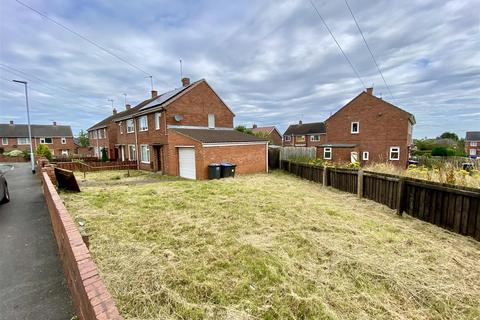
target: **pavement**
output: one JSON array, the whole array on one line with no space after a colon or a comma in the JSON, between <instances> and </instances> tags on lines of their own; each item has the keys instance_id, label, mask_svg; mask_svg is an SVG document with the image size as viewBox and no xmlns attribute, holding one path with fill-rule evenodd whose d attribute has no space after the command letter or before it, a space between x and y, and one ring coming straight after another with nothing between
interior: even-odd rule
<instances>
[{"instance_id":1,"label":"pavement","mask_svg":"<svg viewBox=\"0 0 480 320\"><path fill-rule=\"evenodd\" d=\"M60 320L70 320L74 314L71 298L67 287L53 234L50 220L38 175L33 175L28 163L16 163L13 170L6 173L11 198L11 202L0 206L0 320L27 320L31 319Z\"/></svg>"}]
</instances>

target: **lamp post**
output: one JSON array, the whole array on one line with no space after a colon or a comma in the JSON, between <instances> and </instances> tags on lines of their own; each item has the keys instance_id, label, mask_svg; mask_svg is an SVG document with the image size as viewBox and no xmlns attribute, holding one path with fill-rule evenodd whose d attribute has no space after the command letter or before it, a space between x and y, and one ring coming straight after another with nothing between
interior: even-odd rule
<instances>
[{"instance_id":1,"label":"lamp post","mask_svg":"<svg viewBox=\"0 0 480 320\"><path fill-rule=\"evenodd\" d=\"M26 81L16 80L11 80L14 82L24 84L25 88L26 107L27 111L28 130L29 138L30 153L31 167L32 173L35 174L34 156L33 152L32 139L31 129L30 118L29 110L28 97L27 83Z\"/></svg>"}]
</instances>

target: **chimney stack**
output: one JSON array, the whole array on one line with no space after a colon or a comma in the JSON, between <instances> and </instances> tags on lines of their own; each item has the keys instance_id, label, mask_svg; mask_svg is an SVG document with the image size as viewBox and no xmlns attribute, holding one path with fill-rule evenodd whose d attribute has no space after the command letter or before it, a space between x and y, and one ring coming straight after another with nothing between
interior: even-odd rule
<instances>
[{"instance_id":1,"label":"chimney stack","mask_svg":"<svg viewBox=\"0 0 480 320\"><path fill-rule=\"evenodd\" d=\"M128 110L132 107L131 106L130 104L126 104L126 110Z\"/></svg>"},{"instance_id":2,"label":"chimney stack","mask_svg":"<svg viewBox=\"0 0 480 320\"><path fill-rule=\"evenodd\" d=\"M373 87L368 87L370 88L366 88L366 92L371 95L373 95Z\"/></svg>"},{"instance_id":3,"label":"chimney stack","mask_svg":"<svg viewBox=\"0 0 480 320\"><path fill-rule=\"evenodd\" d=\"M253 124L253 127L254 129L257 128L257 124Z\"/></svg>"},{"instance_id":4,"label":"chimney stack","mask_svg":"<svg viewBox=\"0 0 480 320\"><path fill-rule=\"evenodd\" d=\"M183 87L185 87L190 85L190 78L185 77L181 79Z\"/></svg>"},{"instance_id":5,"label":"chimney stack","mask_svg":"<svg viewBox=\"0 0 480 320\"><path fill-rule=\"evenodd\" d=\"M117 109L115 108L113 108L113 115L116 115L117 113Z\"/></svg>"},{"instance_id":6,"label":"chimney stack","mask_svg":"<svg viewBox=\"0 0 480 320\"><path fill-rule=\"evenodd\" d=\"M57 124L57 122L55 121L53 121L53 126L56 126Z\"/></svg>"},{"instance_id":7,"label":"chimney stack","mask_svg":"<svg viewBox=\"0 0 480 320\"><path fill-rule=\"evenodd\" d=\"M302 120L299 120L299 125L302 125L303 124Z\"/></svg>"},{"instance_id":8,"label":"chimney stack","mask_svg":"<svg viewBox=\"0 0 480 320\"><path fill-rule=\"evenodd\" d=\"M12 120L10 120L10 125L14 125L14 121Z\"/></svg>"},{"instance_id":9,"label":"chimney stack","mask_svg":"<svg viewBox=\"0 0 480 320\"><path fill-rule=\"evenodd\" d=\"M156 90L152 90L151 93L151 98L154 98L158 96L158 92Z\"/></svg>"}]
</instances>

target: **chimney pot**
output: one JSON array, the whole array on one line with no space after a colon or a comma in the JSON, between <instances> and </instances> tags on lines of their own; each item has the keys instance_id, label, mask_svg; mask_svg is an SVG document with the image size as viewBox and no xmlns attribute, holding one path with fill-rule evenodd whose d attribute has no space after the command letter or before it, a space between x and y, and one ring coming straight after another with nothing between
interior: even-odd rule
<instances>
[{"instance_id":1,"label":"chimney pot","mask_svg":"<svg viewBox=\"0 0 480 320\"><path fill-rule=\"evenodd\" d=\"M116 115L117 113L117 109L115 108L113 108L113 114Z\"/></svg>"},{"instance_id":2,"label":"chimney pot","mask_svg":"<svg viewBox=\"0 0 480 320\"><path fill-rule=\"evenodd\" d=\"M185 77L181 79L183 87L185 87L190 85L190 78Z\"/></svg>"},{"instance_id":3,"label":"chimney pot","mask_svg":"<svg viewBox=\"0 0 480 320\"><path fill-rule=\"evenodd\" d=\"M14 121L12 120L10 120L10 125L13 125L14 123Z\"/></svg>"},{"instance_id":4,"label":"chimney pot","mask_svg":"<svg viewBox=\"0 0 480 320\"><path fill-rule=\"evenodd\" d=\"M369 94L373 95L373 87L368 87L370 88L366 88L366 92Z\"/></svg>"},{"instance_id":5,"label":"chimney pot","mask_svg":"<svg viewBox=\"0 0 480 320\"><path fill-rule=\"evenodd\" d=\"M299 125L302 125L303 124L302 120L299 120Z\"/></svg>"},{"instance_id":6,"label":"chimney pot","mask_svg":"<svg viewBox=\"0 0 480 320\"><path fill-rule=\"evenodd\" d=\"M158 96L158 92L156 90L152 90L151 93L151 97L154 98Z\"/></svg>"},{"instance_id":7,"label":"chimney pot","mask_svg":"<svg viewBox=\"0 0 480 320\"><path fill-rule=\"evenodd\" d=\"M254 129L257 128L257 124L253 124L253 127Z\"/></svg>"},{"instance_id":8,"label":"chimney pot","mask_svg":"<svg viewBox=\"0 0 480 320\"><path fill-rule=\"evenodd\" d=\"M57 124L57 122L55 121L53 121L53 126L56 126Z\"/></svg>"},{"instance_id":9,"label":"chimney pot","mask_svg":"<svg viewBox=\"0 0 480 320\"><path fill-rule=\"evenodd\" d=\"M126 110L128 110L132 107L131 106L130 104L126 104Z\"/></svg>"}]
</instances>

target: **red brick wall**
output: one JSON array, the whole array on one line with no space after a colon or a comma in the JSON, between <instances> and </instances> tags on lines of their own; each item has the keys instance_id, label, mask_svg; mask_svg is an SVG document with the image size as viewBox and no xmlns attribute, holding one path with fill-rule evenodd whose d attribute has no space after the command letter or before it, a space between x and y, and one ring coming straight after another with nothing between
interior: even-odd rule
<instances>
[{"instance_id":1,"label":"red brick wall","mask_svg":"<svg viewBox=\"0 0 480 320\"><path fill-rule=\"evenodd\" d=\"M73 155L76 151L76 147L73 140L73 137L66 137L66 144L61 144L61 137L52 137L52 144L44 144L52 151L55 156L61 156L61 150L68 150L69 155ZM19 145L17 142L17 138L8 138L8 145L0 145L0 147L4 148L5 152L13 150L17 150L28 151L30 150L29 144L25 145ZM40 138L32 137L32 144L34 151L40 143Z\"/></svg>"},{"instance_id":2,"label":"red brick wall","mask_svg":"<svg viewBox=\"0 0 480 320\"><path fill-rule=\"evenodd\" d=\"M99 274L96 266L92 259L89 251L84 243L81 235L52 183L47 173L43 168L42 175L43 189L48 209L50 214L53 230L59 250L60 257L63 264L64 273L71 295L77 315L81 320L122 319L118 312L113 299L107 290Z\"/></svg>"},{"instance_id":3,"label":"red brick wall","mask_svg":"<svg viewBox=\"0 0 480 320\"><path fill-rule=\"evenodd\" d=\"M339 143L358 144L358 150L361 158L361 152L368 151L370 156L370 160L361 164L377 162L389 162L403 167L407 165L409 140L410 138L408 132L409 116L406 112L391 106L383 101L367 93L363 93L349 103L326 121L326 143L331 144ZM400 161L389 161L389 149L396 146L400 147ZM359 134L351 134L351 122L359 121ZM339 160L349 162L351 154L341 153L343 158Z\"/></svg>"}]
</instances>

